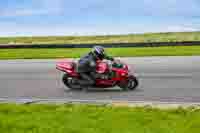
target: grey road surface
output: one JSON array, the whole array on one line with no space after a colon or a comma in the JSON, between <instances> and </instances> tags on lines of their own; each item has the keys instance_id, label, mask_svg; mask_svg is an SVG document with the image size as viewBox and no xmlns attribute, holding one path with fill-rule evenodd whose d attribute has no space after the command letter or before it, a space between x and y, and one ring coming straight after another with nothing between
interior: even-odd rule
<instances>
[{"instance_id":1,"label":"grey road surface","mask_svg":"<svg viewBox=\"0 0 200 133\"><path fill-rule=\"evenodd\" d=\"M61 78L63 73L56 70L55 68L55 64L57 60L4 60L0 61L0 98L39 98L48 99L65 98L85 100L117 100L140 101L148 101L171 102L200 102L200 56L182 57L148 57L126 58L122 58L122 60L128 63L135 72L139 79L140 84L135 91L121 92L118 88L103 90L90 90L89 92L75 91L64 91L65 86L62 84Z\"/></svg>"}]
</instances>

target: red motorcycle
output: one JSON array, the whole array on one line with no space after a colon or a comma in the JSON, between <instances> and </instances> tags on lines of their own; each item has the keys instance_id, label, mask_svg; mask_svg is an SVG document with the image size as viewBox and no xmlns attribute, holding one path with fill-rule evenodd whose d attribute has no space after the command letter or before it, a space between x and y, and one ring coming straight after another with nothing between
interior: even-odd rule
<instances>
[{"instance_id":1,"label":"red motorcycle","mask_svg":"<svg viewBox=\"0 0 200 133\"><path fill-rule=\"evenodd\" d=\"M96 82L94 86L91 87L96 88L108 88L118 86L124 90L134 90L138 85L138 81L136 77L132 74L131 75L130 70L127 64L121 62L120 60L117 60L113 62L107 61L97 61L96 70ZM70 88L71 89L81 89L81 88L78 81L80 80L80 77L76 70L77 70L77 64L75 61L65 60L59 60L56 65L56 69L57 69L64 72L65 73L63 76L62 80L66 87Z\"/></svg>"}]
</instances>

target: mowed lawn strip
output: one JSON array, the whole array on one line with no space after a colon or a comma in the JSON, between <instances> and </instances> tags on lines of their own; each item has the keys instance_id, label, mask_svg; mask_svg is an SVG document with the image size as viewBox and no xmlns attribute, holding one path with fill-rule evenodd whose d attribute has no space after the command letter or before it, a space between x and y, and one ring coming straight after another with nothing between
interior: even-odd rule
<instances>
[{"instance_id":1,"label":"mowed lawn strip","mask_svg":"<svg viewBox=\"0 0 200 133\"><path fill-rule=\"evenodd\" d=\"M90 48L75 48L73 49L62 48L58 49L0 49L0 59L40 59L59 58L78 58L91 50ZM107 53L115 57L127 57L146 56L183 56L200 55L200 46L170 46L168 47L159 47L131 48L107 48Z\"/></svg>"},{"instance_id":2,"label":"mowed lawn strip","mask_svg":"<svg viewBox=\"0 0 200 133\"><path fill-rule=\"evenodd\" d=\"M0 44L81 44L85 43L89 44L100 43L124 43L151 42L168 42L187 41L200 41L200 32L172 32L170 33L155 33L137 34L119 35L91 36L48 36L44 37L40 36L26 37L0 37Z\"/></svg>"},{"instance_id":3,"label":"mowed lawn strip","mask_svg":"<svg viewBox=\"0 0 200 133\"><path fill-rule=\"evenodd\" d=\"M70 104L62 105L54 105L36 104L30 105L0 104L0 132L3 133L63 133L130 133L198 133L200 130L199 122L200 123L200 109L181 109L183 108L163 110L147 107L137 107L133 108L123 107L100 106L88 105L74 105Z\"/></svg>"}]
</instances>

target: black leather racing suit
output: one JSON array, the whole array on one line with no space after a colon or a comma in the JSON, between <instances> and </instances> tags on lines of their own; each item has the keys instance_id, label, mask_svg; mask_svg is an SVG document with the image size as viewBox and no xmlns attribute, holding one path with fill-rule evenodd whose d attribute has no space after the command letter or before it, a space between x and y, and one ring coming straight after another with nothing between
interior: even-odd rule
<instances>
[{"instance_id":1,"label":"black leather racing suit","mask_svg":"<svg viewBox=\"0 0 200 133\"><path fill-rule=\"evenodd\" d=\"M78 68L77 70L79 74L81 77L80 83L81 85L86 87L87 85L87 87L92 85L95 84L95 79L96 69L96 65L97 57L91 52L81 58L80 59L78 62ZM105 59L113 61L114 59L111 57L107 55L106 55L102 58Z\"/></svg>"}]
</instances>

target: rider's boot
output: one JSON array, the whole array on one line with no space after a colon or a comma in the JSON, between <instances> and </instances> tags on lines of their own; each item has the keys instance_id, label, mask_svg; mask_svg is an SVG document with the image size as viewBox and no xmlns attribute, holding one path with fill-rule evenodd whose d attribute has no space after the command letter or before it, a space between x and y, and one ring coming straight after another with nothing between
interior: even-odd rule
<instances>
[{"instance_id":1,"label":"rider's boot","mask_svg":"<svg viewBox=\"0 0 200 133\"><path fill-rule=\"evenodd\" d=\"M87 81L83 80L79 80L80 88L84 91L86 92L87 90L88 92L88 88L90 87L90 85Z\"/></svg>"}]
</instances>

